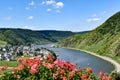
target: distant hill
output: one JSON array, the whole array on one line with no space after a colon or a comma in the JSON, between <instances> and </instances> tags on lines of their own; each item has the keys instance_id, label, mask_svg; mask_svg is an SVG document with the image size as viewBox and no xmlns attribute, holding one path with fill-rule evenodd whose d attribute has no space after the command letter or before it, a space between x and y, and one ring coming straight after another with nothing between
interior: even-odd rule
<instances>
[{"instance_id":1,"label":"distant hill","mask_svg":"<svg viewBox=\"0 0 120 80\"><path fill-rule=\"evenodd\" d=\"M33 43L36 44L42 44L53 43L58 42L66 38L67 37L72 35L76 33L74 33L69 31L60 31L50 30L36 31L25 29L18 29L4 28L0 28L0 45L3 45L3 43L7 44L16 45L24 45Z\"/></svg>"},{"instance_id":2,"label":"distant hill","mask_svg":"<svg viewBox=\"0 0 120 80\"><path fill-rule=\"evenodd\" d=\"M83 31L79 32L74 32L77 34L85 34L90 32L92 31Z\"/></svg>"},{"instance_id":3,"label":"distant hill","mask_svg":"<svg viewBox=\"0 0 120 80\"><path fill-rule=\"evenodd\" d=\"M120 12L117 13L112 16L101 25L92 31L88 33L83 34L79 34L71 36L59 44L59 46L68 47L77 48L86 50L97 53L101 55L103 55L111 57L115 59L119 62L120 62Z\"/></svg>"}]
</instances>

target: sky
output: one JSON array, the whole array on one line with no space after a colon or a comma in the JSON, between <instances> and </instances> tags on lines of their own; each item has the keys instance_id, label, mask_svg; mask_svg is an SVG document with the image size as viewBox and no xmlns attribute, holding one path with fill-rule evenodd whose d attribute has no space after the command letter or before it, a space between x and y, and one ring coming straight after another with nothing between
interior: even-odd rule
<instances>
[{"instance_id":1,"label":"sky","mask_svg":"<svg viewBox=\"0 0 120 80\"><path fill-rule=\"evenodd\" d=\"M41 30L58 30L69 31L78 32L83 31L92 30L99 26L111 16L119 11L120 11L120 0L0 0L0 28L20 28L24 29Z\"/></svg>"}]
</instances>

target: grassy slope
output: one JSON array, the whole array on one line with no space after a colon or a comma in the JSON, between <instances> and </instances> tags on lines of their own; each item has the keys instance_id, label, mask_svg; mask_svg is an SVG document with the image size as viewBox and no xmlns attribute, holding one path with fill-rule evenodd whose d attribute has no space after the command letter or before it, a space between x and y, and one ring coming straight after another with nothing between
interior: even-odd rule
<instances>
[{"instance_id":1,"label":"grassy slope","mask_svg":"<svg viewBox=\"0 0 120 80\"><path fill-rule=\"evenodd\" d=\"M15 67L19 65L20 63L16 61L0 61L0 66L3 66L8 65L10 67Z\"/></svg>"},{"instance_id":2,"label":"grassy slope","mask_svg":"<svg viewBox=\"0 0 120 80\"><path fill-rule=\"evenodd\" d=\"M0 40L0 47L2 47L6 45L8 43L5 42Z\"/></svg>"},{"instance_id":3,"label":"grassy slope","mask_svg":"<svg viewBox=\"0 0 120 80\"><path fill-rule=\"evenodd\" d=\"M103 55L111 57L118 61L120 64L120 12L117 13L111 17L105 22L97 28L94 30L88 33L80 35L75 35L68 38L60 44L60 46L69 47L82 49L97 53L101 55Z\"/></svg>"}]
</instances>

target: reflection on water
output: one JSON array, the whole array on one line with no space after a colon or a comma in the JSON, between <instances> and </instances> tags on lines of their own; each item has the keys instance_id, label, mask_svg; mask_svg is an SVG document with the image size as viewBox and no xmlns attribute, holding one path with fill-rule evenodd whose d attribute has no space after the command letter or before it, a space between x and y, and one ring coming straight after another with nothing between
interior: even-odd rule
<instances>
[{"instance_id":1,"label":"reflection on water","mask_svg":"<svg viewBox=\"0 0 120 80\"><path fill-rule=\"evenodd\" d=\"M96 76L99 71L103 71L107 73L110 73L113 69L114 71L114 66L110 63L106 61L94 56L90 54L88 54L84 52L77 50L68 49L62 48L54 48L50 47L47 45L37 45L37 47L43 47L53 50L58 56L59 54L58 58L65 60L68 60L73 63L82 68L86 68L88 66L92 67L95 74L96 74Z\"/></svg>"}]
</instances>

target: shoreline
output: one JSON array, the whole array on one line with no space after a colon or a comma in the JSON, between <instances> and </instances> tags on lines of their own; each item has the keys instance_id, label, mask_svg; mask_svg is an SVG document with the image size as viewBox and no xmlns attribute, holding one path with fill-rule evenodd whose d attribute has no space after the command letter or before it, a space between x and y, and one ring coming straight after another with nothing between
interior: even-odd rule
<instances>
[{"instance_id":1,"label":"shoreline","mask_svg":"<svg viewBox=\"0 0 120 80\"><path fill-rule=\"evenodd\" d=\"M64 48L76 50L82 51L88 53L86 54L90 54L97 57L107 61L114 65L115 69L115 72L116 70L119 74L120 72L120 64L114 60L108 57L99 55L93 52L88 51L80 49L74 48L67 47L69 48L65 47L62 47Z\"/></svg>"}]
</instances>

